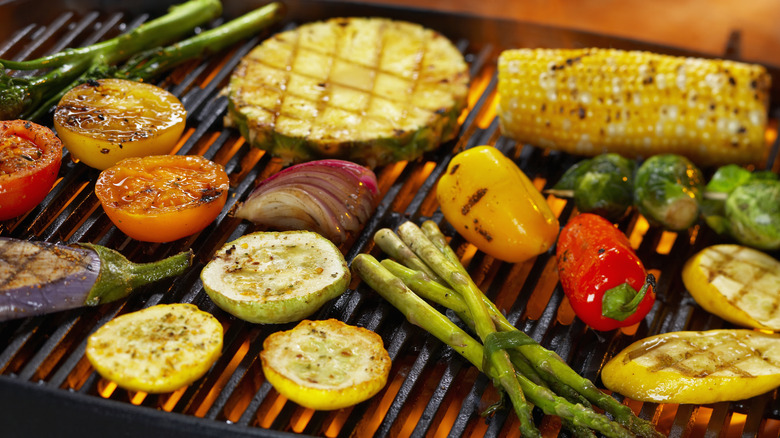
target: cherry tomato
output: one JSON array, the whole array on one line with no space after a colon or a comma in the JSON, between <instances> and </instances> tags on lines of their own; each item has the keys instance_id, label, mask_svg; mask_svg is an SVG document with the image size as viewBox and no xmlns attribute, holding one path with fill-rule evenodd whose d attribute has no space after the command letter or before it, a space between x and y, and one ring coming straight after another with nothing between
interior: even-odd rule
<instances>
[{"instance_id":1,"label":"cherry tomato","mask_svg":"<svg viewBox=\"0 0 780 438\"><path fill-rule=\"evenodd\" d=\"M620 327L630 326L640 321L650 310L655 300L654 286L656 281L653 276L646 273L644 266L631 247L627 237L610 222L602 217L592 213L582 213L570 220L560 233L556 250L559 277L564 291L578 317L595 330L610 330Z\"/></svg>"},{"instance_id":2,"label":"cherry tomato","mask_svg":"<svg viewBox=\"0 0 780 438\"><path fill-rule=\"evenodd\" d=\"M101 172L96 183L95 191L107 215L118 228L130 237L137 240L153 242L168 242L197 233L213 221L225 205L229 187L228 175L222 166L200 156L178 155L162 155L126 159Z\"/></svg>"},{"instance_id":3,"label":"cherry tomato","mask_svg":"<svg viewBox=\"0 0 780 438\"><path fill-rule=\"evenodd\" d=\"M61 165L62 155L62 143L52 130L34 123L22 120L0 121L0 220L6 220L22 215L36 206L42 201L51 189L57 177Z\"/></svg>"},{"instance_id":4,"label":"cherry tomato","mask_svg":"<svg viewBox=\"0 0 780 438\"><path fill-rule=\"evenodd\" d=\"M64 145L72 155L91 167L103 170L125 158L167 154L171 152L184 130L186 119L186 112L181 102L173 94L152 84L120 79L102 79L98 81L90 81L73 88L62 97L54 113L54 126Z\"/></svg>"}]
</instances>

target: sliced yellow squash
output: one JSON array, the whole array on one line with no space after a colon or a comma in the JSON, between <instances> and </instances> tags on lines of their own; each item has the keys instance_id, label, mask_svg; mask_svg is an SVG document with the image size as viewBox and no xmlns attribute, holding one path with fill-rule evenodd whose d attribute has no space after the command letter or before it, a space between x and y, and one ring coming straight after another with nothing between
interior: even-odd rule
<instances>
[{"instance_id":1,"label":"sliced yellow squash","mask_svg":"<svg viewBox=\"0 0 780 438\"><path fill-rule=\"evenodd\" d=\"M380 336L367 329L349 325L335 319L320 321L304 320L291 330L271 334L264 342L261 354L262 367L267 380L280 394L304 407L320 410L334 410L350 406L366 400L376 394L385 386L391 367L391 361Z\"/></svg>"},{"instance_id":2,"label":"sliced yellow squash","mask_svg":"<svg viewBox=\"0 0 780 438\"><path fill-rule=\"evenodd\" d=\"M760 251L748 247L731 244L723 244L707 247L688 260L683 268L682 277L686 288L700 306L707 311L735 324L746 327L776 330L780 330L780 261Z\"/></svg>"},{"instance_id":3,"label":"sliced yellow squash","mask_svg":"<svg viewBox=\"0 0 780 438\"><path fill-rule=\"evenodd\" d=\"M633 343L608 362L602 370L602 381L607 388L633 399L647 402L704 404L745 399L768 392L780 385L780 335L748 330L711 330L674 332L653 336Z\"/></svg>"},{"instance_id":4,"label":"sliced yellow squash","mask_svg":"<svg viewBox=\"0 0 780 438\"><path fill-rule=\"evenodd\" d=\"M106 323L88 338L86 354L89 361L100 375L125 389L153 393L170 392L186 386L204 375L221 354L223 341L223 328L220 322L210 314L200 310L192 304L169 304L156 306L120 316Z\"/></svg>"}]
</instances>

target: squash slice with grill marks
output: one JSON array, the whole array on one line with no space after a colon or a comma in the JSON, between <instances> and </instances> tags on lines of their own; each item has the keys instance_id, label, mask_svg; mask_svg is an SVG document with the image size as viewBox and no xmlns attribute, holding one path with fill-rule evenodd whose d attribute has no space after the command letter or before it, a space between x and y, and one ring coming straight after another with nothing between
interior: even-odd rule
<instances>
[{"instance_id":1,"label":"squash slice with grill marks","mask_svg":"<svg viewBox=\"0 0 780 438\"><path fill-rule=\"evenodd\" d=\"M682 272L683 281L690 294L702 308L730 322L745 327L773 330L780 330L780 262L767 254L751 248L732 244L721 244L705 248L687 261Z\"/></svg>"},{"instance_id":2,"label":"squash slice with grill marks","mask_svg":"<svg viewBox=\"0 0 780 438\"><path fill-rule=\"evenodd\" d=\"M287 164L323 158L339 158L357 162L372 167L397 161L414 159L455 136L458 118L467 103L469 74L467 63L452 42L439 33L416 24L380 18L336 18L326 21L310 23L293 30L282 32L263 42L244 57L233 73L227 89L229 108L224 124L237 127L251 145L269 151Z\"/></svg>"},{"instance_id":3,"label":"squash slice with grill marks","mask_svg":"<svg viewBox=\"0 0 780 438\"><path fill-rule=\"evenodd\" d=\"M602 370L602 381L607 388L638 401L669 403L704 404L745 399L765 393L780 386L780 335L748 330L676 331L654 336L633 343L608 362Z\"/></svg>"}]
</instances>

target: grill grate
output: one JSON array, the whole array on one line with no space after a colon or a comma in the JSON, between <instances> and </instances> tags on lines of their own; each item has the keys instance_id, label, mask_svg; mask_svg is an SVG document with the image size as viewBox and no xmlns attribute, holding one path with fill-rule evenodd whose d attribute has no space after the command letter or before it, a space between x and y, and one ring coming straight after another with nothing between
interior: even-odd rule
<instances>
[{"instance_id":1,"label":"grill grate","mask_svg":"<svg viewBox=\"0 0 780 438\"><path fill-rule=\"evenodd\" d=\"M221 126L228 101L218 94L239 59L268 35L263 34L237 46L228 53L177 70L159 83L180 97L188 111L188 124L178 153L199 154L223 164L231 178L231 193L226 208L213 224L194 237L163 245L131 241L110 224L93 192L97 171L65 159L56 185L40 206L21 219L0 223L0 235L50 241L89 241L114 248L136 262L157 259L191 247L196 253L195 267L184 276L139 290L125 301L0 324L0 416L11 429L11 436L102 435L108 430L134 436L143 434L178 436L286 436L293 434L320 436L519 436L516 417L505 410L484 421L478 414L498 397L489 380L436 339L406 321L402 315L356 279L345 294L324 306L314 318L335 318L376 331L382 336L394 363L387 387L370 401L336 412L314 412L283 400L264 379L257 359L263 339L274 331L293 327L253 325L231 317L213 305L202 289L198 274L218 246L252 230L252 225L233 218L228 211L251 192L256 182L281 169L279 163L245 144L237 132ZM619 225L640 243L637 251L649 269L658 272L658 303L635 332L595 333L574 318L557 283L554 259L549 252L521 265L502 264L474 250L442 220L432 189L455 151L483 143L494 144L512 157L528 175L544 186L556 181L576 157L517 144L501 136L492 109L496 85L495 60L500 48L513 46L590 44L633 47L631 42L604 40L597 36L419 11L360 7L348 3L290 2L288 29L301 21L338 15L383 15L443 28L443 33L454 38L470 64L473 79L469 107L458 138L415 162L390 165L376 171L383 197L363 231L341 246L350 261L359 252L377 252L371 239L377 228L398 226L404 219L439 221L476 281L519 328L563 357L576 371L597 383L602 363L636 338L670 330L723 328L727 324L697 307L680 283L680 261L716 239L706 228L676 235L649 228L636 214ZM190 302L216 315L226 326L224 353L208 374L194 384L172 394L152 395L121 390L95 373L84 357L87 336L116 315L167 302ZM776 392L741 402L699 406L662 405L625 400L644 418L652 419L668 436L777 436L780 429L780 402ZM0 58L24 59L70 46L89 44L115 35L147 20L155 14L114 11L71 12L21 28L0 44ZM535 414L546 436L568 436L557 419ZM509 25L526 40L510 44L493 34ZM572 213L572 204L557 200L553 207L563 223ZM769 166L778 170L776 141ZM777 109L772 113L776 129Z\"/></svg>"}]
</instances>

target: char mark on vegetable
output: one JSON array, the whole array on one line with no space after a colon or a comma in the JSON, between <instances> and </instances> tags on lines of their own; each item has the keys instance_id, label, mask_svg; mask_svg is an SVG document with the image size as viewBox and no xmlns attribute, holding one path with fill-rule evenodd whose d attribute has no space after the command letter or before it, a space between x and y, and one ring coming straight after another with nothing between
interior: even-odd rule
<instances>
[{"instance_id":1,"label":"char mark on vegetable","mask_svg":"<svg viewBox=\"0 0 780 438\"><path fill-rule=\"evenodd\" d=\"M461 212L463 215L467 215L473 206L475 205L484 197L487 192L488 188L480 188L473 193L468 199L467 203L462 207Z\"/></svg>"}]
</instances>

